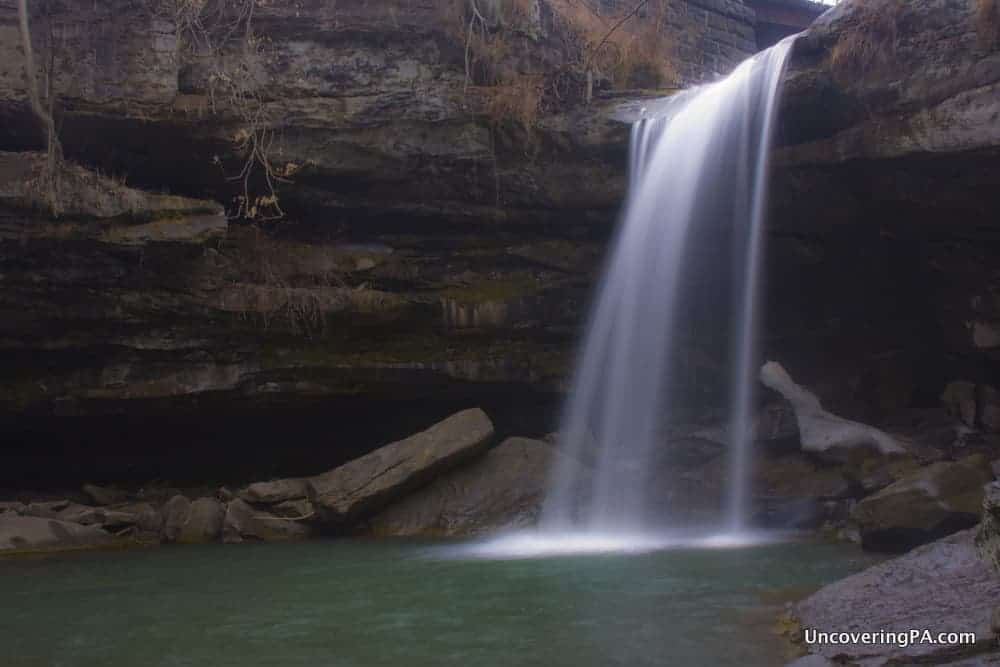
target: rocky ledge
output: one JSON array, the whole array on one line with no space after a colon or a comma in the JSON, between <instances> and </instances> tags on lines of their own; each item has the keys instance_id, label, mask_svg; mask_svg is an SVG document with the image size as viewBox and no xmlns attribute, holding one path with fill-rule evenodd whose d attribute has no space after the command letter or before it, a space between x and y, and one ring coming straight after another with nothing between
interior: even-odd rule
<instances>
[{"instance_id":1,"label":"rocky ledge","mask_svg":"<svg viewBox=\"0 0 1000 667\"><path fill-rule=\"evenodd\" d=\"M799 624L794 640L813 642L813 633L896 633L905 639L888 642L833 641L804 644L813 656L793 663L802 667L839 664L856 665L860 667L911 664L960 665L991 665L1000 663L997 641L1000 635L1000 574L977 556L973 543L976 530L968 529L916 549L907 554L827 586L793 607L792 614ZM974 633L975 642L937 641L939 633ZM923 630L932 632L932 642L923 638ZM921 631L917 639L910 639L911 630Z\"/></svg>"}]
</instances>

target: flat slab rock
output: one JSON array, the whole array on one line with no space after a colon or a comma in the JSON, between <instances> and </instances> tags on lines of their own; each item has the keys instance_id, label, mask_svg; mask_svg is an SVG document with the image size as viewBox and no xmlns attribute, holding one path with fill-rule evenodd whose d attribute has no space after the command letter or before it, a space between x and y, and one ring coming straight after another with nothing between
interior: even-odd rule
<instances>
[{"instance_id":1,"label":"flat slab rock","mask_svg":"<svg viewBox=\"0 0 1000 667\"><path fill-rule=\"evenodd\" d=\"M996 664L997 646L991 632L991 615L1000 602L1000 577L976 556L973 542L975 529L957 533L829 585L795 606L795 613L803 628L829 632L861 632L927 630L933 632L976 632L976 646L951 646L915 643L904 648L892 644L810 645L810 651L836 662L866 666L916 664Z\"/></svg>"},{"instance_id":2,"label":"flat slab rock","mask_svg":"<svg viewBox=\"0 0 1000 667\"><path fill-rule=\"evenodd\" d=\"M67 550L103 546L113 541L113 537L97 526L86 526L54 519L28 516L22 516L7 512L0 515L0 554L6 552Z\"/></svg>"},{"instance_id":3,"label":"flat slab rock","mask_svg":"<svg viewBox=\"0 0 1000 667\"><path fill-rule=\"evenodd\" d=\"M553 446L546 442L512 436L479 459L442 475L425 487L393 504L374 517L369 526L370 533L380 536L462 536L526 526L535 522L546 490L549 470L554 457L558 455Z\"/></svg>"},{"instance_id":4,"label":"flat slab rock","mask_svg":"<svg viewBox=\"0 0 1000 667\"><path fill-rule=\"evenodd\" d=\"M494 428L488 416L481 409L476 408L457 413L421 432L399 441L391 443L331 471L309 479L309 497L325 521L342 522L380 509L393 500L429 481L436 475L484 452L493 438Z\"/></svg>"}]
</instances>

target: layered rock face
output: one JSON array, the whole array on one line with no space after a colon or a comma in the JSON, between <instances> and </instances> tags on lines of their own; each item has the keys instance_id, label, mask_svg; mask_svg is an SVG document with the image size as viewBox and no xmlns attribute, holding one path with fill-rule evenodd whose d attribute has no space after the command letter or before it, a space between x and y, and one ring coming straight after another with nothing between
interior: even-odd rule
<instances>
[{"instance_id":1,"label":"layered rock face","mask_svg":"<svg viewBox=\"0 0 1000 667\"><path fill-rule=\"evenodd\" d=\"M543 404L527 388L555 393L563 388L588 299L625 188L627 126L609 118L618 98L639 87L683 85L725 72L752 50L752 13L736 0L675 2L640 12L621 29L644 39L651 26L668 39L651 60L617 45L616 59L588 62L565 2L488 3L466 65L466 3L416 2L256 3L251 28L263 41L249 56L238 38L206 45L180 15L154 2L33 3L34 40L42 75L49 69L66 157L103 176L66 178L75 200L116 206L69 209L55 222L32 210L18 173L37 163L44 141L27 109L14 3L0 2L0 134L0 200L0 356L6 375L0 386L0 413L7 416L134 414L254 415L262 408L312 402L321 414L334 400L419 398L494 387L512 414ZM910 408L936 407L949 381L971 382L982 410L996 385L999 309L994 233L996 124L989 122L998 74L998 53L968 1L920 0L871 18L860 2L844 2L799 40L787 80L773 188L763 348L836 415L875 425ZM706 286L681 335L694 410L710 414L725 398L722 329L713 286ZM258 160L245 192L240 181L248 144L265 151L285 219L251 224L221 217L256 205L262 218L275 213ZM991 412L975 416L969 438L989 445ZM276 474L309 474L365 452L354 452ZM396 433L369 435L361 451L411 431L401 424ZM603 2L604 19L623 16L631 3ZM462 405L434 406L435 418L479 402L467 397ZM864 37L892 49L857 49ZM132 205L139 188L158 193ZM551 416L558 398L550 395L542 410ZM501 431L540 436L542 428ZM22 450L37 443L19 434Z\"/></svg>"},{"instance_id":2,"label":"layered rock face","mask_svg":"<svg viewBox=\"0 0 1000 667\"><path fill-rule=\"evenodd\" d=\"M40 79L51 83L62 148L69 161L101 176L60 178L61 197L72 202L55 222L40 214L41 191L30 191L46 144L28 106L14 2L0 2L0 164L0 356L8 373L0 388L0 415L218 414L333 400L435 398L454 381L474 383L451 394L471 395L483 387L527 411L556 403L510 385L552 392L565 381L579 324L624 187L628 127L609 117L621 89L676 86L723 74L753 51L753 13L737 0L652 3L622 26L593 60L587 52L633 5L603 1L594 16L563 0L480 2L484 17L469 41L468 2L219 3L230 10L253 7L250 44L208 9L202 34L170 1L32 3L30 20ZM272 222L263 162L247 151L264 150L285 218ZM278 472L304 474L364 452L354 451ZM258 205L261 221L223 220L220 203L231 216ZM480 402L480 397L428 408L432 417ZM11 436L25 450L38 439L35 430ZM141 203L131 196L140 188L157 193ZM107 436L95 433L86 446L100 448ZM393 433L364 437L367 449ZM246 192L239 176L250 165ZM656 41L655 53L637 48Z\"/></svg>"}]
</instances>

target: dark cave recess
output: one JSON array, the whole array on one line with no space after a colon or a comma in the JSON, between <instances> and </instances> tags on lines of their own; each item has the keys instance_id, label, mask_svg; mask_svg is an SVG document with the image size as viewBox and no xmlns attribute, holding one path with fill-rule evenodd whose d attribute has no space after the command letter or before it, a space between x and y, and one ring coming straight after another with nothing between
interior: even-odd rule
<instances>
[{"instance_id":1,"label":"dark cave recess","mask_svg":"<svg viewBox=\"0 0 1000 667\"><path fill-rule=\"evenodd\" d=\"M182 406L158 404L137 405L131 401L124 414L87 416L0 416L0 488L12 493L76 489L84 482L111 483L135 488L153 481L174 486L237 485L257 480L319 473L421 430L459 410L481 406L493 420L498 439L512 435L540 437L554 430L559 402L555 394L533 391L522 386L446 387L416 398L328 397L296 398L294 402L270 403L233 401L231 397L201 397Z\"/></svg>"}]
</instances>

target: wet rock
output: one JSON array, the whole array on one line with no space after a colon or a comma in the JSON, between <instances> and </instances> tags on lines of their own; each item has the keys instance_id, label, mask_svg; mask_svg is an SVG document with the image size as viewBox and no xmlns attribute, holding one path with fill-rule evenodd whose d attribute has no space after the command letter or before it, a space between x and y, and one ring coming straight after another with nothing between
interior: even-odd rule
<instances>
[{"instance_id":1,"label":"wet rock","mask_svg":"<svg viewBox=\"0 0 1000 667\"><path fill-rule=\"evenodd\" d=\"M992 566L994 570L1000 573L1000 482L993 482L987 486L984 492L983 511L983 516L975 538L977 552L982 560Z\"/></svg>"},{"instance_id":2,"label":"wet rock","mask_svg":"<svg viewBox=\"0 0 1000 667\"><path fill-rule=\"evenodd\" d=\"M803 451L811 452L833 460L844 460L854 457L857 450L871 449L880 454L905 453L905 449L895 438L875 428L836 416L824 410L818 398L804 387L796 384L781 365L770 360L760 369L760 378L762 383L781 394L791 403L795 411Z\"/></svg>"},{"instance_id":3,"label":"wet rock","mask_svg":"<svg viewBox=\"0 0 1000 667\"><path fill-rule=\"evenodd\" d=\"M980 643L974 646L953 646L915 642L903 648L897 644L809 645L809 651L840 663L867 665L946 663L983 652L992 646L991 616L1000 594L1000 580L976 555L973 543L974 530L965 530L829 585L795 606L794 611L802 628L826 632L870 632L877 629L892 632L907 632L912 629L928 629L934 632L975 632Z\"/></svg>"},{"instance_id":4,"label":"wet rock","mask_svg":"<svg viewBox=\"0 0 1000 667\"><path fill-rule=\"evenodd\" d=\"M189 544L206 543L216 541L222 533L225 511L220 502L213 498L200 498L191 502L185 522L180 526L175 539L176 542Z\"/></svg>"},{"instance_id":5,"label":"wet rock","mask_svg":"<svg viewBox=\"0 0 1000 667\"><path fill-rule=\"evenodd\" d=\"M471 535L530 525L537 519L546 490L550 467L558 454L551 444L542 441L515 437L507 439L483 456L470 463L442 475L422 489L391 505L374 517L369 526L370 533L382 536L448 536Z\"/></svg>"},{"instance_id":6,"label":"wet rock","mask_svg":"<svg viewBox=\"0 0 1000 667\"><path fill-rule=\"evenodd\" d=\"M79 549L106 545L112 542L112 536L96 526L83 526L78 524L40 517L21 516L8 512L0 514L0 553L7 551L41 551Z\"/></svg>"},{"instance_id":7,"label":"wet rock","mask_svg":"<svg viewBox=\"0 0 1000 667\"><path fill-rule=\"evenodd\" d=\"M850 517L859 527L864 547L881 551L902 551L974 525L979 521L983 500L983 486L992 479L987 462L981 455L974 455L957 462L939 462L919 469L858 503Z\"/></svg>"},{"instance_id":8,"label":"wet rock","mask_svg":"<svg viewBox=\"0 0 1000 667\"><path fill-rule=\"evenodd\" d=\"M289 500L305 498L308 493L308 484L305 479L297 478L291 478L253 483L236 493L239 497L248 502L255 503L275 504Z\"/></svg>"},{"instance_id":9,"label":"wet rock","mask_svg":"<svg viewBox=\"0 0 1000 667\"><path fill-rule=\"evenodd\" d=\"M311 527L304 523L276 516L253 507L242 499L237 498L227 505L224 519L223 538L226 543L236 543L251 539L271 542L297 540L308 538L313 532Z\"/></svg>"},{"instance_id":10,"label":"wet rock","mask_svg":"<svg viewBox=\"0 0 1000 667\"><path fill-rule=\"evenodd\" d=\"M96 505L103 506L108 506L123 503L128 500L128 494L122 490L112 487L103 487L92 484L84 484L82 488L83 493Z\"/></svg>"},{"instance_id":11,"label":"wet rock","mask_svg":"<svg viewBox=\"0 0 1000 667\"><path fill-rule=\"evenodd\" d=\"M324 474L309 479L309 496L323 520L338 523L357 518L380 509L392 501L430 481L438 474L484 452L494 435L493 424L485 413L477 408L459 412L420 433L382 447L369 454Z\"/></svg>"}]
</instances>

